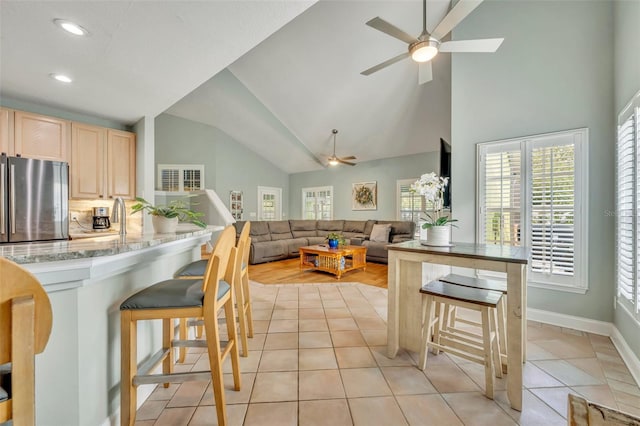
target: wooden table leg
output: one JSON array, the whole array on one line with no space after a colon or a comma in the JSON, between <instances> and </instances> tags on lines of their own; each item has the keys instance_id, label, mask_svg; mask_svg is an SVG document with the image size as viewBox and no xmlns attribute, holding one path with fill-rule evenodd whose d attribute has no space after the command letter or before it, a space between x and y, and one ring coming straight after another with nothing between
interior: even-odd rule
<instances>
[{"instance_id":1,"label":"wooden table leg","mask_svg":"<svg viewBox=\"0 0 640 426\"><path fill-rule=\"evenodd\" d=\"M388 313L387 324L388 330L387 335L388 341L387 356L390 358L394 358L398 352L399 346L399 299L398 295L399 277L399 263L400 261L395 251L389 250L388 253Z\"/></svg>"},{"instance_id":2,"label":"wooden table leg","mask_svg":"<svg viewBox=\"0 0 640 426\"><path fill-rule=\"evenodd\" d=\"M507 385L507 392L509 400L513 409L520 411L522 410L522 403L523 391L522 387L523 355L524 336L523 329L523 312L526 308L526 301L522 298L526 293L526 274L525 269L526 265L518 264L507 264L507 289L508 293L507 304L507 362L508 366Z\"/></svg>"}]
</instances>

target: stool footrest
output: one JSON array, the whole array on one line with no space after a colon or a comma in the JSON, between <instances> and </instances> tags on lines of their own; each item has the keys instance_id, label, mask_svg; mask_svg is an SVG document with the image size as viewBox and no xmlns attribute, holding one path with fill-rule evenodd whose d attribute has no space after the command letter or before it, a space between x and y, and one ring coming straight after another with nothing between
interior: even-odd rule
<instances>
[{"instance_id":1,"label":"stool footrest","mask_svg":"<svg viewBox=\"0 0 640 426\"><path fill-rule=\"evenodd\" d=\"M148 359L139 366L138 371L141 375L146 375L150 371L154 369L169 353L169 349L163 348L155 353Z\"/></svg>"},{"instance_id":2,"label":"stool footrest","mask_svg":"<svg viewBox=\"0 0 640 426\"><path fill-rule=\"evenodd\" d=\"M172 346L175 347L189 347L206 348L207 346L207 341L205 340L173 340L172 342Z\"/></svg>"},{"instance_id":3,"label":"stool footrest","mask_svg":"<svg viewBox=\"0 0 640 426\"><path fill-rule=\"evenodd\" d=\"M133 384L137 386L145 384L172 383L181 383L191 381L207 381L211 380L211 371L203 371L201 372L192 372L180 373L164 374L142 375L136 375L133 379Z\"/></svg>"}]
</instances>

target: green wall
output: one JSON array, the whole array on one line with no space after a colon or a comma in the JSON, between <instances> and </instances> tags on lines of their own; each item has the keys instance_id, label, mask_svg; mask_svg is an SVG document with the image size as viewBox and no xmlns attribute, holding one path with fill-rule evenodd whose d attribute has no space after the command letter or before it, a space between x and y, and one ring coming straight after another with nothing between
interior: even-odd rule
<instances>
[{"instance_id":1,"label":"green wall","mask_svg":"<svg viewBox=\"0 0 640 426\"><path fill-rule=\"evenodd\" d=\"M622 109L640 89L640 1L616 1L614 5L614 37L615 47L614 51L615 77L615 115L617 120L617 115ZM634 319L624 310L619 307L614 311L614 323L636 355L640 358L640 323Z\"/></svg>"},{"instance_id":2,"label":"green wall","mask_svg":"<svg viewBox=\"0 0 640 426\"><path fill-rule=\"evenodd\" d=\"M397 214L396 197L396 181L400 179L416 178L423 174L433 171L439 173L439 151L358 163L356 167L346 166L329 167L325 170L310 172L298 173L290 175L290 218L299 219L302 215L302 187L333 186L334 192L334 218L359 220L374 219L384 219L389 220L396 219ZM353 183L363 182L377 181L378 194L377 199L377 210L357 211L352 210L351 196Z\"/></svg>"},{"instance_id":3,"label":"green wall","mask_svg":"<svg viewBox=\"0 0 640 426\"><path fill-rule=\"evenodd\" d=\"M604 321L612 321L614 288L614 218L604 214L614 206L614 156L615 130L613 116L613 3L608 1L557 1L551 2L529 1L486 1L455 29L453 39L462 39L500 36L506 38L497 53L482 55L452 55L452 179L454 188L452 201L459 228L454 230L454 240L475 241L476 193L476 143L583 127L589 127L589 242L588 264L589 290L585 295L535 288L529 288L528 307Z\"/></svg>"},{"instance_id":4,"label":"green wall","mask_svg":"<svg viewBox=\"0 0 640 426\"><path fill-rule=\"evenodd\" d=\"M257 186L279 187L283 189L283 214L288 218L289 176L267 160L248 149L228 135L217 128L167 114L160 114L155 121L155 163L160 164L205 164L205 187L215 190L228 207L230 190L241 190L244 194L244 219L256 219L250 213L257 213Z\"/></svg>"}]
</instances>

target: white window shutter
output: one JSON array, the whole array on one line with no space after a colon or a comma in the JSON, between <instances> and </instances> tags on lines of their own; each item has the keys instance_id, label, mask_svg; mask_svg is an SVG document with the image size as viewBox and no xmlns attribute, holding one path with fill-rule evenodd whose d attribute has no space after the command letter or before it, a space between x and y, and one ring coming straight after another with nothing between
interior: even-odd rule
<instances>
[{"instance_id":1,"label":"white window shutter","mask_svg":"<svg viewBox=\"0 0 640 426\"><path fill-rule=\"evenodd\" d=\"M574 253L575 231L574 222L575 200L575 148L573 144L561 145L532 147L530 163L531 177L531 244L532 254L531 271L536 273L573 276L575 260Z\"/></svg>"},{"instance_id":2,"label":"white window shutter","mask_svg":"<svg viewBox=\"0 0 640 426\"><path fill-rule=\"evenodd\" d=\"M480 218L479 222L481 242L488 244L511 245L521 245L522 211L522 156L520 144L513 144L505 146L503 151L497 151L488 149L481 153L480 168L482 190L480 196Z\"/></svg>"}]
</instances>

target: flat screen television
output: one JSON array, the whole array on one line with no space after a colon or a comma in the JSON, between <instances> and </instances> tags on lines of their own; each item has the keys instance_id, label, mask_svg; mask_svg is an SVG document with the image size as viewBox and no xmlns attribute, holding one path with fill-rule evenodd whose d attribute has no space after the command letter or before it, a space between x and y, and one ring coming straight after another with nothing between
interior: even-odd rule
<instances>
[{"instance_id":1,"label":"flat screen television","mask_svg":"<svg viewBox=\"0 0 640 426\"><path fill-rule=\"evenodd\" d=\"M451 146L448 142L441 138L440 139L440 176L449 178L449 182L445 190L444 195L444 207L451 209L451 190L452 186L451 179Z\"/></svg>"}]
</instances>

